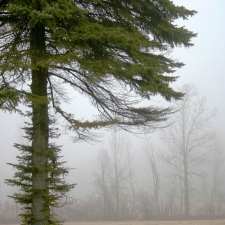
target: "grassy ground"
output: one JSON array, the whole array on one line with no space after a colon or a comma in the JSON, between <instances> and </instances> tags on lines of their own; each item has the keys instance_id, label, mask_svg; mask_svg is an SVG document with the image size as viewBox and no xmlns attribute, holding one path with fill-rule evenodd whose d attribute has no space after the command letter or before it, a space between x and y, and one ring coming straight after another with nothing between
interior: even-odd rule
<instances>
[{"instance_id":1,"label":"grassy ground","mask_svg":"<svg viewBox=\"0 0 225 225\"><path fill-rule=\"evenodd\" d=\"M225 220L197 220L195 221L136 221L118 222L79 222L69 223L65 223L65 225L225 225Z\"/></svg>"},{"instance_id":2,"label":"grassy ground","mask_svg":"<svg viewBox=\"0 0 225 225\"><path fill-rule=\"evenodd\" d=\"M139 221L115 222L75 222L65 223L65 225L225 225L225 220L195 220L191 221ZM11 225L9 224L0 224L3 225ZM11 224L14 225L18 225L16 224Z\"/></svg>"}]
</instances>

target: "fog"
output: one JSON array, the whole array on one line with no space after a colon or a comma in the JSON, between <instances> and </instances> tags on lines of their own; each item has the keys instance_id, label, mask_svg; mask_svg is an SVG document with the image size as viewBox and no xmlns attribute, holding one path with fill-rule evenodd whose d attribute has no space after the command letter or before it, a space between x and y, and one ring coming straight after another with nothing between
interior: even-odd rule
<instances>
[{"instance_id":1,"label":"fog","mask_svg":"<svg viewBox=\"0 0 225 225\"><path fill-rule=\"evenodd\" d=\"M82 220L119 219L142 219L184 217L185 213L185 204L184 200L185 189L182 183L185 177L179 177L170 160L165 156L178 157L171 151L172 147L166 141L170 132L170 128L157 130L153 133L146 135L135 135L122 131L114 132L114 130L98 130L97 132L102 135L96 143L74 143L72 139L72 133L67 133L61 126L60 129L62 134L56 143L62 146L63 161L67 161L66 166L72 169L67 178L68 182L77 184L74 190L69 193L70 198L62 200L71 202L58 211L61 217L69 220L78 219ZM211 1L207 0L176 0L175 3L198 11L198 14L187 21L178 21L179 24L184 24L190 30L198 34L197 38L193 39L194 46L188 49L178 48L173 51L171 56L186 64L183 68L176 71L174 75L179 76L178 80L173 84L173 88L180 88L186 84L193 84L198 90L199 96L205 96L207 100L205 107L211 112L216 109L217 113L209 121L204 131L213 131L213 137L206 136L211 141L198 146L195 152L191 157L201 158L191 172L189 183L190 215L197 217L225 217L225 179L224 174L225 162L219 161L224 158L225 144L224 136L225 132L225 106L224 102L225 92L225 16L224 12L225 2L220 0ZM6 163L15 163L18 152L12 145L23 141L21 128L26 118L22 118L18 115L0 112L1 119L0 126L0 141L1 145L0 152L0 210L3 210L6 201L13 202L7 196L17 191L4 183L4 179L12 177L15 170ZM80 118L91 118L95 113L95 109L91 107L89 101L78 94L71 94L75 101L74 105L66 106ZM112 182L116 175L112 178L113 171L112 142L119 143L119 148L122 152L120 168L123 173L117 180L118 184L116 189ZM107 198L99 185L101 158L106 152L110 159L104 171L108 171L106 182L108 186L104 189L108 194ZM129 176L127 149L134 155L132 161L133 185ZM167 103L156 97L153 103L163 106L176 105L176 103ZM120 200L116 198L115 190L119 191ZM117 200L120 208L116 209ZM131 208L135 201L135 209ZM160 181L157 185L157 175ZM134 188L134 193L131 188L132 184Z\"/></svg>"}]
</instances>

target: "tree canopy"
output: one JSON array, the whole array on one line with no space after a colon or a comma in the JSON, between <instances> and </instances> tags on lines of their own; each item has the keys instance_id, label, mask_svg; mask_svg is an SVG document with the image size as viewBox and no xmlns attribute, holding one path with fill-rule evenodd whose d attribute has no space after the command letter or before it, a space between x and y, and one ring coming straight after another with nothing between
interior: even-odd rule
<instances>
[{"instance_id":1,"label":"tree canopy","mask_svg":"<svg viewBox=\"0 0 225 225\"><path fill-rule=\"evenodd\" d=\"M146 125L150 126L164 117L167 111L158 109L154 107L145 107L141 108L135 107L131 97L131 93L142 100L158 94L168 100L181 98L182 94L171 89L169 85L178 78L169 75L184 64L166 56L167 51L176 46L183 46L188 47L192 45L190 39L196 35L182 27L174 25L175 20L181 18L185 19L195 14L195 11L188 10L183 7L176 6L170 1L73 1L69 0L59 1L14 1L6 0L0 2L1 10L0 18L1 24L1 85L2 89L13 90L19 95L19 100L44 100L28 90L31 79L31 71L45 69L48 89L48 99L52 104L55 110L70 122L72 128L78 132L78 128L96 125L107 125L103 123L85 123L84 125L60 108L60 104L65 98L65 84L68 84L77 91L88 96L94 106L98 108L101 121L113 121L124 125ZM38 43L32 47L32 39L36 40L37 37ZM32 57L38 58L32 61Z\"/></svg>"}]
</instances>

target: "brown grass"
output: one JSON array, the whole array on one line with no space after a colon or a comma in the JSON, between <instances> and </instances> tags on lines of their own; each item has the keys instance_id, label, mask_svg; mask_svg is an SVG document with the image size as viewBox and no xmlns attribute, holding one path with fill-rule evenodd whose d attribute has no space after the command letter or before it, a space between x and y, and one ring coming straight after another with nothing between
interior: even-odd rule
<instances>
[{"instance_id":1,"label":"brown grass","mask_svg":"<svg viewBox=\"0 0 225 225\"><path fill-rule=\"evenodd\" d=\"M65 225L225 225L225 220L197 220L193 221L136 221L118 222L81 222L65 223Z\"/></svg>"},{"instance_id":2,"label":"brown grass","mask_svg":"<svg viewBox=\"0 0 225 225\"><path fill-rule=\"evenodd\" d=\"M225 220L194 220L192 221L136 221L118 222L79 222L75 222L65 223L65 225L225 225ZM13 225L18 225L16 224L11 224ZM6 224L2 224L2 225L6 225ZM7 224L7 225L11 225L9 224Z\"/></svg>"}]
</instances>

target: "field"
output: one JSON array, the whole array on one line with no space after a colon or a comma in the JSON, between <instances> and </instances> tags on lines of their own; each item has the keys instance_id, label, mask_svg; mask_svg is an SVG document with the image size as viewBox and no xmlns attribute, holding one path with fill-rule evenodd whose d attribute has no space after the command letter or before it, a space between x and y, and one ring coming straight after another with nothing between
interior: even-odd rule
<instances>
[{"instance_id":1,"label":"field","mask_svg":"<svg viewBox=\"0 0 225 225\"><path fill-rule=\"evenodd\" d=\"M195 220L191 221L192 220L188 221L136 221L118 222L75 222L65 223L65 225L225 225L225 220ZM9 224L0 224L3 225L11 225ZM13 225L20 225L18 224L10 224Z\"/></svg>"},{"instance_id":2,"label":"field","mask_svg":"<svg viewBox=\"0 0 225 225\"><path fill-rule=\"evenodd\" d=\"M65 225L225 225L225 220L197 220L195 221L137 221L119 222L81 222L69 223L65 223Z\"/></svg>"}]
</instances>

